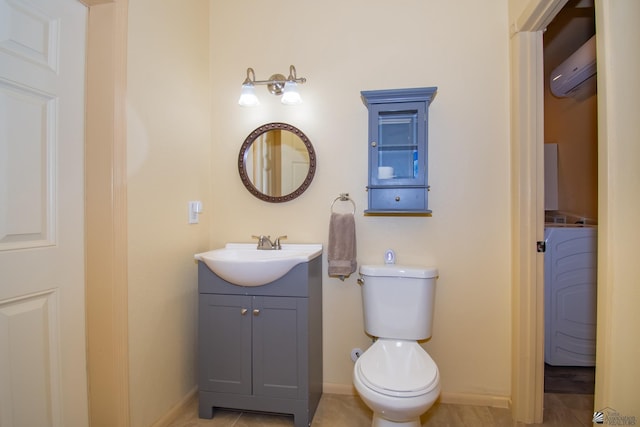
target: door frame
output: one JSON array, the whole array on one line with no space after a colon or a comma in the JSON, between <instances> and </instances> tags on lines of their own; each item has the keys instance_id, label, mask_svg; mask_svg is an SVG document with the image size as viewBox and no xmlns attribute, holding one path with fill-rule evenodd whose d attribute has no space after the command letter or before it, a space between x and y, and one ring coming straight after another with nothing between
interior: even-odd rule
<instances>
[{"instance_id":1,"label":"door frame","mask_svg":"<svg viewBox=\"0 0 640 427\"><path fill-rule=\"evenodd\" d=\"M544 136L543 31L569 0L535 0L530 2L518 18L511 25L511 121L511 144L512 272L512 415L514 420L526 423L539 423L543 421L544 376L544 262L542 254L537 253L535 242L544 239L544 155L543 150Z\"/></svg>"}]
</instances>

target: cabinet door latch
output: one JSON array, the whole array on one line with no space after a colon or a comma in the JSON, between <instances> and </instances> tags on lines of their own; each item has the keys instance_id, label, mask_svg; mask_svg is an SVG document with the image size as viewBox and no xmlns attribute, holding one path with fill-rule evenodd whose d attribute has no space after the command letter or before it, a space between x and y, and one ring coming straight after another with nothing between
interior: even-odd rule
<instances>
[{"instance_id":1,"label":"cabinet door latch","mask_svg":"<svg viewBox=\"0 0 640 427\"><path fill-rule=\"evenodd\" d=\"M546 242L544 241L537 241L536 245L537 251L537 252L542 253L546 252Z\"/></svg>"}]
</instances>

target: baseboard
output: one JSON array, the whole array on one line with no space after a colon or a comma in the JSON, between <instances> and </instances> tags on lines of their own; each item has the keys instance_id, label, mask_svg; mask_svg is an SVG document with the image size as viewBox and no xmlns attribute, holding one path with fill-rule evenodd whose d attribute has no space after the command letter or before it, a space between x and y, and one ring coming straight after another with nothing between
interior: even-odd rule
<instances>
[{"instance_id":1,"label":"baseboard","mask_svg":"<svg viewBox=\"0 0 640 427\"><path fill-rule=\"evenodd\" d=\"M149 427L166 427L170 425L177 417L185 411L188 406L197 398L197 393L198 389L197 386L190 391L186 395L158 420Z\"/></svg>"},{"instance_id":2,"label":"baseboard","mask_svg":"<svg viewBox=\"0 0 640 427\"><path fill-rule=\"evenodd\" d=\"M440 396L440 400L442 403L463 405L484 406L509 409L511 406L511 400L509 396L501 396L450 392L442 392Z\"/></svg>"},{"instance_id":3,"label":"baseboard","mask_svg":"<svg viewBox=\"0 0 640 427\"><path fill-rule=\"evenodd\" d=\"M353 385L351 384L324 383L323 384L323 393L329 394L346 395L358 395Z\"/></svg>"},{"instance_id":4,"label":"baseboard","mask_svg":"<svg viewBox=\"0 0 640 427\"><path fill-rule=\"evenodd\" d=\"M448 392L441 392L440 399L441 403L451 404L481 406L486 406L500 408L511 408L511 399L507 396L502 396ZM178 415L184 412L194 399L197 399L197 387L195 387L179 402L175 405L161 418L149 427L165 427L175 420ZM323 393L341 395L358 395L352 384L323 383Z\"/></svg>"},{"instance_id":5,"label":"baseboard","mask_svg":"<svg viewBox=\"0 0 640 427\"><path fill-rule=\"evenodd\" d=\"M439 399L442 403L463 405L486 406L500 408L511 408L511 400L509 396L503 396L487 395L464 393L446 392L442 392ZM323 393L342 395L357 395L355 388L350 384L323 383Z\"/></svg>"}]
</instances>

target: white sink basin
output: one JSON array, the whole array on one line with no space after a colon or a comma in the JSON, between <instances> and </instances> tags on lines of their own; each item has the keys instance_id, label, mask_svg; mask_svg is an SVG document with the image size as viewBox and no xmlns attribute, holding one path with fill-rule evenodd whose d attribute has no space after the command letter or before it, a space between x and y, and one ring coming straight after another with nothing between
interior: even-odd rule
<instances>
[{"instance_id":1,"label":"white sink basin","mask_svg":"<svg viewBox=\"0 0 640 427\"><path fill-rule=\"evenodd\" d=\"M310 261L322 253L322 244L282 244L282 250L258 250L256 243L227 243L224 248L213 250L195 255L195 259L202 261L215 273L224 280L233 284L243 286L260 286L269 283L282 277L298 264Z\"/></svg>"}]
</instances>

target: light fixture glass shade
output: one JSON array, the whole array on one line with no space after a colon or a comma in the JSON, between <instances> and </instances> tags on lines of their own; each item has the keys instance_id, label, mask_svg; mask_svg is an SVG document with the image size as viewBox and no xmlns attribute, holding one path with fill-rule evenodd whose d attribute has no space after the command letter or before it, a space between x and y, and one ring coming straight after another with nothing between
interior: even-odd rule
<instances>
[{"instance_id":1,"label":"light fixture glass shade","mask_svg":"<svg viewBox=\"0 0 640 427\"><path fill-rule=\"evenodd\" d=\"M240 97L238 103L242 106L255 106L259 105L259 101L255 93L255 88L253 84L243 84Z\"/></svg>"},{"instance_id":2,"label":"light fixture glass shade","mask_svg":"<svg viewBox=\"0 0 640 427\"><path fill-rule=\"evenodd\" d=\"M302 103L301 97L297 89L297 82L287 80L284 86L284 91L281 100L282 103L288 105L296 105Z\"/></svg>"}]
</instances>

